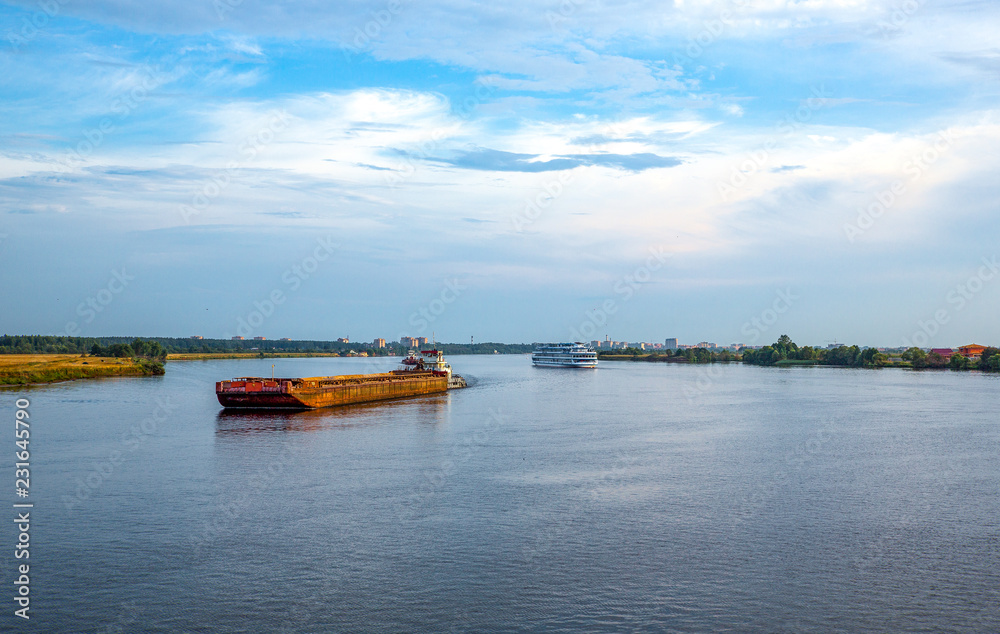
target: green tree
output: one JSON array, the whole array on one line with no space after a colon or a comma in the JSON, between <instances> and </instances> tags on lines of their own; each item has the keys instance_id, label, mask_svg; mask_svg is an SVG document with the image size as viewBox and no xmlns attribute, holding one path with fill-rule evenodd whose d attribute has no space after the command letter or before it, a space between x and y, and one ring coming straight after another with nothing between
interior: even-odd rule
<instances>
[{"instance_id":1,"label":"green tree","mask_svg":"<svg viewBox=\"0 0 1000 634\"><path fill-rule=\"evenodd\" d=\"M909 362L914 369L923 369L926 365L927 356L921 348L911 347L901 355L904 360Z\"/></svg>"},{"instance_id":2,"label":"green tree","mask_svg":"<svg viewBox=\"0 0 1000 634\"><path fill-rule=\"evenodd\" d=\"M967 358L960 354L957 353L952 355L948 363L948 368L952 370L969 370L971 363Z\"/></svg>"},{"instance_id":3,"label":"green tree","mask_svg":"<svg viewBox=\"0 0 1000 634\"><path fill-rule=\"evenodd\" d=\"M166 349L157 341L153 341L148 343L146 351L147 356L154 359L164 360L167 355Z\"/></svg>"},{"instance_id":4,"label":"green tree","mask_svg":"<svg viewBox=\"0 0 1000 634\"><path fill-rule=\"evenodd\" d=\"M787 334L782 334L778 339L771 347L778 352L780 359L798 359L798 347Z\"/></svg>"},{"instance_id":5,"label":"green tree","mask_svg":"<svg viewBox=\"0 0 1000 634\"><path fill-rule=\"evenodd\" d=\"M118 358L135 356L134 351L128 344L114 343L107 348L107 356L118 357Z\"/></svg>"},{"instance_id":6,"label":"green tree","mask_svg":"<svg viewBox=\"0 0 1000 634\"><path fill-rule=\"evenodd\" d=\"M939 354L933 351L927 355L925 363L926 367L938 369L945 368L947 364L947 360Z\"/></svg>"},{"instance_id":7,"label":"green tree","mask_svg":"<svg viewBox=\"0 0 1000 634\"><path fill-rule=\"evenodd\" d=\"M980 361L984 363L989 361L993 357L1000 355L1000 349L993 347L986 347L981 354Z\"/></svg>"},{"instance_id":8,"label":"green tree","mask_svg":"<svg viewBox=\"0 0 1000 634\"><path fill-rule=\"evenodd\" d=\"M888 357L874 348L866 348L861 353L859 360L859 365L871 368L884 366L888 361Z\"/></svg>"}]
</instances>

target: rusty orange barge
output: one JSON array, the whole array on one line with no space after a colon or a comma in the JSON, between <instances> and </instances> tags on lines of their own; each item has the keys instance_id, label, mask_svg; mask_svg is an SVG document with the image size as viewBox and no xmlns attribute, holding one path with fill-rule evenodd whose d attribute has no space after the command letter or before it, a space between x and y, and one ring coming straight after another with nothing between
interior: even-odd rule
<instances>
[{"instance_id":1,"label":"rusty orange barge","mask_svg":"<svg viewBox=\"0 0 1000 634\"><path fill-rule=\"evenodd\" d=\"M442 352L435 350L420 351L420 357L413 353L403 360L399 369L385 373L298 378L281 378L241 377L216 383L216 394L221 405L227 408L280 409L309 409L369 402L436 393L467 386L465 379L452 373L450 365L444 362Z\"/></svg>"}]
</instances>

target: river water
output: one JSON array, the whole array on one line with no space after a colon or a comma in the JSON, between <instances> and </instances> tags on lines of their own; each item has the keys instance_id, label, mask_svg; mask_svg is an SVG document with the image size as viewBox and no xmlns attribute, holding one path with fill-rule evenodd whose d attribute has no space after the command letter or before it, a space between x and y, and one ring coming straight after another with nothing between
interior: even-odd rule
<instances>
[{"instance_id":1,"label":"river water","mask_svg":"<svg viewBox=\"0 0 1000 634\"><path fill-rule=\"evenodd\" d=\"M169 362L166 377L98 380L0 391L9 446L0 453L0 469L13 483L15 398L29 398L31 421L31 616L33 630L58 632L743 631L1000 631L1000 377L971 373L671 365L604 361L597 370L536 369L526 356L455 356L450 363L474 384L466 390L387 403L299 413L223 415L214 397L214 381L248 374L308 376L387 370L396 360L300 359ZM13 599L15 526L7 519L0 565L7 594L3 627L19 625Z\"/></svg>"}]
</instances>

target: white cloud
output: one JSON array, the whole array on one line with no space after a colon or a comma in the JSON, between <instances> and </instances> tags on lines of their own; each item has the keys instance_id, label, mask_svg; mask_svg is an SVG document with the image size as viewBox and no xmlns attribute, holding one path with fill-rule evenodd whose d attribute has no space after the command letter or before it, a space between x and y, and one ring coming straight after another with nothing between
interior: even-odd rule
<instances>
[{"instance_id":1,"label":"white cloud","mask_svg":"<svg viewBox=\"0 0 1000 634\"><path fill-rule=\"evenodd\" d=\"M231 50L255 57L260 57L264 56L262 49L258 43L249 38L242 37L238 37L234 35L226 35L223 39Z\"/></svg>"},{"instance_id":2,"label":"white cloud","mask_svg":"<svg viewBox=\"0 0 1000 634\"><path fill-rule=\"evenodd\" d=\"M792 236L841 240L842 224L853 221L856 210L898 179L906 182L906 192L865 240L926 241L946 211L925 201L939 201L971 177L987 186L990 170L1000 169L993 147L1000 146L1000 127L991 111L948 127L955 141L915 180L912 165L936 141L939 129L885 133L861 127L803 124L793 133L736 129L705 118L636 116L615 120L582 114L562 120L521 120L516 127L494 128L492 118L464 116L441 94L404 90L362 89L255 101L241 100L202 110L194 127L205 130L196 142L148 147L102 147L72 171L75 180L62 185L92 200L105 200L102 214L130 214L158 227L182 224L176 209L217 173L237 164L231 184L195 223L247 222L247 212L260 213L290 205L308 211L295 217L371 231L406 217L417 224L446 222L440 231L455 238L515 233L513 219L557 181L560 173L491 172L462 169L426 160L453 151L477 147L533 156L539 161L580 154L663 154L683 157L682 166L631 173L608 167L578 167L522 233L527 239L551 245L565 239L581 244L606 243L621 254L654 236L671 236L685 251L698 252ZM143 183L150 214L114 204L112 176L97 176L118 165L129 165L128 182ZM51 158L42 153L6 154L0 164L5 179L52 173ZM470 216L491 222L476 226L447 221ZM748 172L739 186L731 179L739 171ZM720 183L733 191L720 197ZM763 221L760 209L775 209ZM761 148L771 148L754 164Z\"/></svg>"}]
</instances>

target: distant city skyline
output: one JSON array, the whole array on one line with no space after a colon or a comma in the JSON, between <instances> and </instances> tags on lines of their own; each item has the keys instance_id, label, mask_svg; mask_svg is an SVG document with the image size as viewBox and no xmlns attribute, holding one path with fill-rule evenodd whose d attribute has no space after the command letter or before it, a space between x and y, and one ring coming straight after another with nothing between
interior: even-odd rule
<instances>
[{"instance_id":1,"label":"distant city skyline","mask_svg":"<svg viewBox=\"0 0 1000 634\"><path fill-rule=\"evenodd\" d=\"M179 1L168 4L97 0L85 3L12 2L1 6L0 285L6 298L0 333L43 334L375 340L415 336L458 342L592 341L610 333L630 341L678 339L765 345L784 333L804 343L935 347L1000 343L1000 217L997 213L1000 133L996 40L1000 16L994 1L687 1L663 6L590 3L270 3L261 0Z\"/></svg>"},{"instance_id":2,"label":"distant city skyline","mask_svg":"<svg viewBox=\"0 0 1000 634\"><path fill-rule=\"evenodd\" d=\"M650 340L618 340L606 335L606 339L585 341L580 342L598 349L642 348L658 350L698 348L725 350L739 350L745 348L761 348L774 343L778 339L758 344L747 344L743 342L720 343L706 340L683 342L676 338L666 338L663 343ZM862 345L852 342L836 341L819 343L804 341L797 341L791 337L794 342L801 347L806 346L827 349L843 346L875 347L881 349L889 349L915 347L940 351L956 351L963 346L980 345L975 343L937 347L928 346L913 342L909 345ZM362 349L369 348L381 349L397 345L412 348L422 347L435 342L427 337L415 337L403 336L396 340L389 340L379 337L371 341L361 340L353 340L355 346ZM531 341L493 341L480 343L521 344L554 343L573 343L569 341L561 342L535 340ZM339 337L335 339L320 339L315 341L328 341L344 344L353 343L348 337ZM436 343L451 344L465 344L466 342L454 340L437 340ZM247 341L243 336L233 336L229 339L236 341ZM267 341L269 337L255 336L252 340ZM186 338L200 340L206 339L198 334ZM293 338L281 337L276 341L293 341Z\"/></svg>"}]
</instances>

